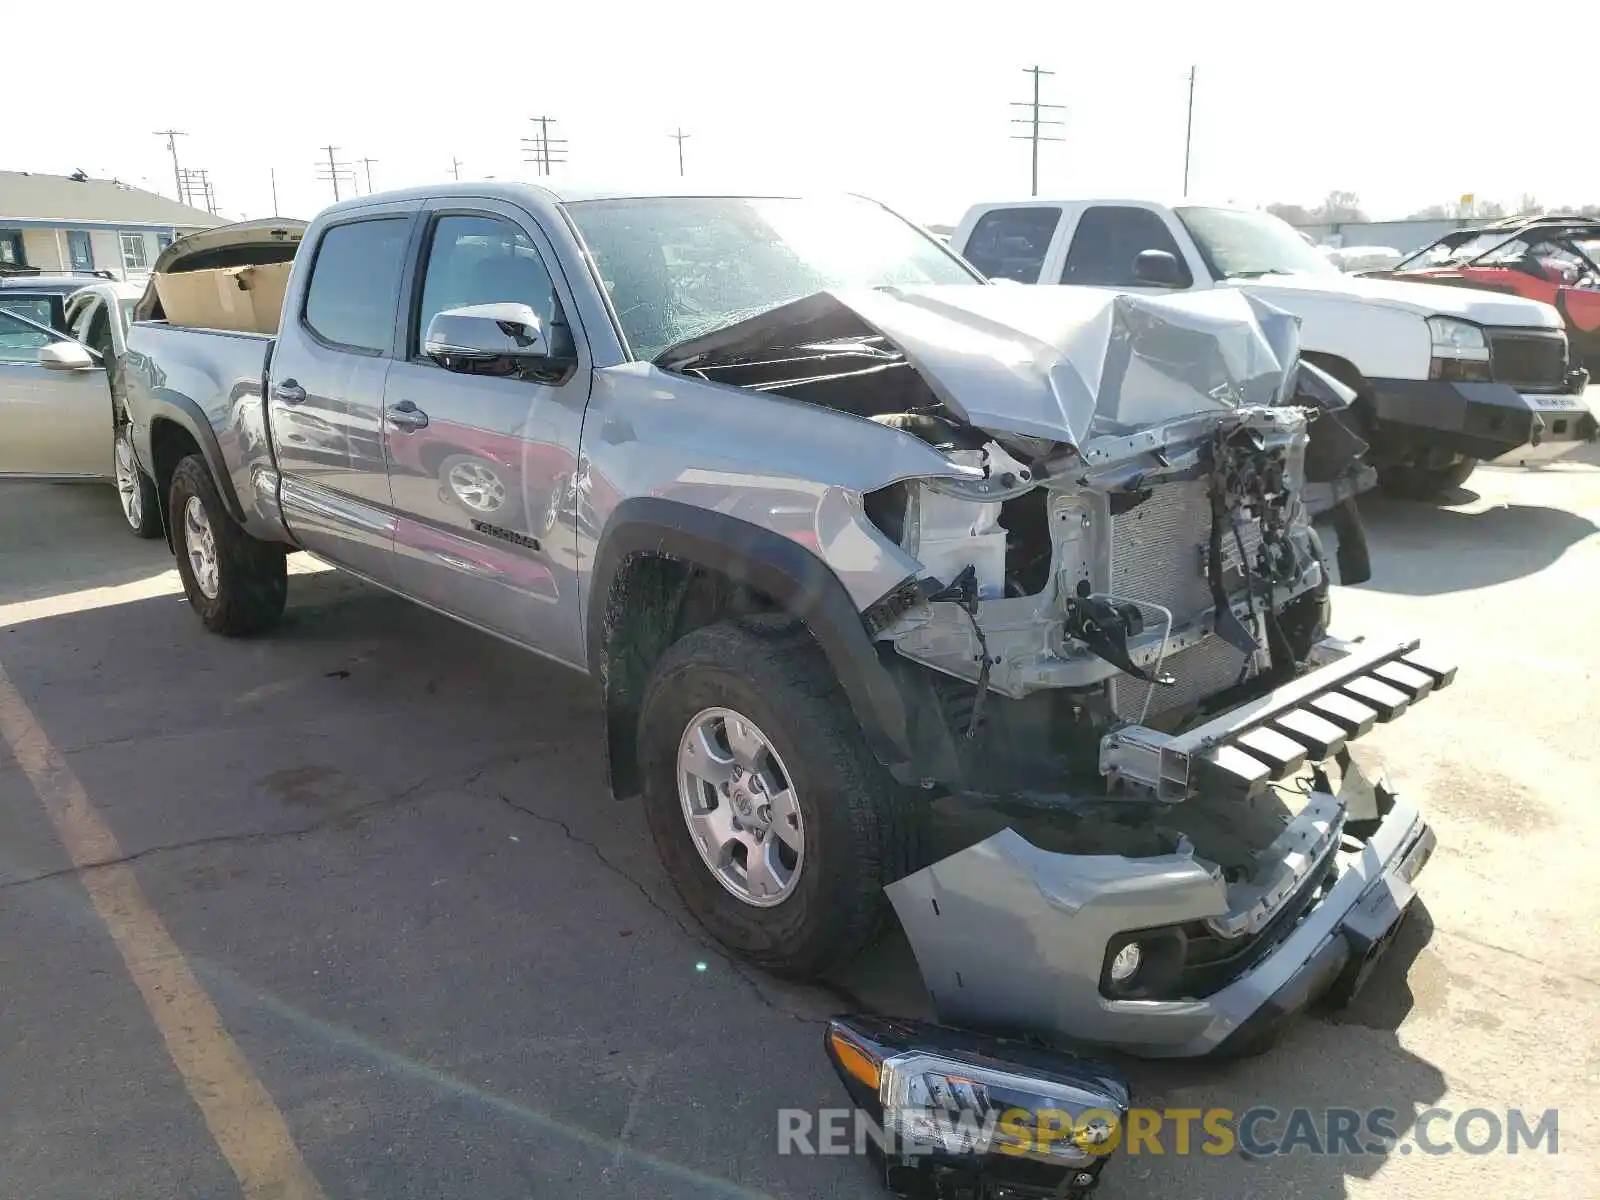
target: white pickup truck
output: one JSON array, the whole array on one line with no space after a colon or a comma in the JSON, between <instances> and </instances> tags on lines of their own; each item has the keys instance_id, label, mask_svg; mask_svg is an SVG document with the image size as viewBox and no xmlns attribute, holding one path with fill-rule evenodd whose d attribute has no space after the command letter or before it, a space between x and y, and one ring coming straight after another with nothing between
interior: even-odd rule
<instances>
[{"instance_id":1,"label":"white pickup truck","mask_svg":"<svg viewBox=\"0 0 1600 1200\"><path fill-rule=\"evenodd\" d=\"M1544 457L1596 436L1596 420L1582 399L1588 373L1571 366L1561 317L1554 307L1520 297L1446 286L1346 276L1282 220L1265 213L1185 202L1172 207L1146 200L1031 200L976 204L967 211L949 243L990 279L1110 288L1133 293L1237 288L1301 318L1303 354L1358 392L1356 408L1380 481L1387 491L1416 498L1435 496L1463 483L1481 459L1527 459L1531 445Z\"/></svg>"}]
</instances>

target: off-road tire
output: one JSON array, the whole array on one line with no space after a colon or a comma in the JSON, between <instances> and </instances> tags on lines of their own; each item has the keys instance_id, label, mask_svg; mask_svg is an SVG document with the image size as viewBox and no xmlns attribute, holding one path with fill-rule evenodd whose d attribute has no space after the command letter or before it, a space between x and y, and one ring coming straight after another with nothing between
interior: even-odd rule
<instances>
[{"instance_id":1,"label":"off-road tire","mask_svg":"<svg viewBox=\"0 0 1600 1200\"><path fill-rule=\"evenodd\" d=\"M1416 500L1436 499L1462 485L1478 466L1478 458L1464 457L1446 467L1425 467L1409 464L1396 464L1378 467L1379 483L1385 492L1395 497Z\"/></svg>"},{"instance_id":2,"label":"off-road tire","mask_svg":"<svg viewBox=\"0 0 1600 1200\"><path fill-rule=\"evenodd\" d=\"M179 462L170 486L168 512L172 527L173 547L186 596L208 630L226 636L246 636L262 632L274 626L284 611L287 594L287 563L283 548L248 536L226 510L203 457L191 455ZM216 545L218 568L217 597L206 597L194 577L185 541L184 510L191 495L201 499Z\"/></svg>"},{"instance_id":3,"label":"off-road tire","mask_svg":"<svg viewBox=\"0 0 1600 1200\"><path fill-rule=\"evenodd\" d=\"M646 817L663 866L687 909L720 944L774 973L793 978L818 978L851 960L875 935L890 910L882 889L918 865L920 796L896 782L870 752L849 703L816 645L799 624L761 618L717 623L692 632L670 647L654 669L643 696L638 737ZM679 795L677 754L681 738L695 715L713 705L731 708L758 724L789 769L806 831L805 860L794 893L773 907L759 908L742 902L719 884L702 860L688 830Z\"/></svg>"}]
</instances>

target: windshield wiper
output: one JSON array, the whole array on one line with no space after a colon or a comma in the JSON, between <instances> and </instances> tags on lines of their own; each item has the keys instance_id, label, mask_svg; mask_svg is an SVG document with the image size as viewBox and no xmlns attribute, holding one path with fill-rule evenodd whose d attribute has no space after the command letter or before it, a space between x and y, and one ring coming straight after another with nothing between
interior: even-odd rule
<instances>
[{"instance_id":1,"label":"windshield wiper","mask_svg":"<svg viewBox=\"0 0 1600 1200\"><path fill-rule=\"evenodd\" d=\"M1225 278L1236 279L1258 278L1271 275L1292 275L1294 272L1278 268L1228 272Z\"/></svg>"}]
</instances>

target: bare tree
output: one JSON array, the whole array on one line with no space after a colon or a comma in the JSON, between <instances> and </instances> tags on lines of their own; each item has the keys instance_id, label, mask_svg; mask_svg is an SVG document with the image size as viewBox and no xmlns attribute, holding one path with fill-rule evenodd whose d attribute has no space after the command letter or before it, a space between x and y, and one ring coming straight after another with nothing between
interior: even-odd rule
<instances>
[{"instance_id":1,"label":"bare tree","mask_svg":"<svg viewBox=\"0 0 1600 1200\"><path fill-rule=\"evenodd\" d=\"M1546 211L1534 195L1526 193L1520 198L1516 211L1518 215L1528 215L1532 216L1541 215Z\"/></svg>"},{"instance_id":2,"label":"bare tree","mask_svg":"<svg viewBox=\"0 0 1600 1200\"><path fill-rule=\"evenodd\" d=\"M1319 222L1332 223L1362 222L1368 219L1361 207L1359 197L1355 192L1336 190L1330 192L1319 207L1311 212L1313 219Z\"/></svg>"},{"instance_id":3,"label":"bare tree","mask_svg":"<svg viewBox=\"0 0 1600 1200\"><path fill-rule=\"evenodd\" d=\"M1408 220L1432 220L1447 219L1456 216L1455 206L1440 204L1434 204L1408 214Z\"/></svg>"},{"instance_id":4,"label":"bare tree","mask_svg":"<svg viewBox=\"0 0 1600 1200\"><path fill-rule=\"evenodd\" d=\"M1472 215L1488 219L1499 219L1508 215L1505 205L1496 201L1487 201L1475 205Z\"/></svg>"},{"instance_id":5,"label":"bare tree","mask_svg":"<svg viewBox=\"0 0 1600 1200\"><path fill-rule=\"evenodd\" d=\"M1296 204L1276 202L1267 205L1265 211L1280 218L1291 225L1301 226L1315 223L1310 211L1303 206Z\"/></svg>"}]
</instances>

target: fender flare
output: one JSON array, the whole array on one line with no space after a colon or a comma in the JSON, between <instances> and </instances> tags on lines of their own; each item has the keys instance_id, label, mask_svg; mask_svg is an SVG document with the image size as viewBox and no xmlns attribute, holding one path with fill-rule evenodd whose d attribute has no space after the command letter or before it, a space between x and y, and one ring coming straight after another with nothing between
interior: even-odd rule
<instances>
[{"instance_id":1,"label":"fender flare","mask_svg":"<svg viewBox=\"0 0 1600 1200\"><path fill-rule=\"evenodd\" d=\"M809 550L783 535L726 514L659 497L634 497L616 506L597 547L586 614L587 659L604 686L605 619L614 583L625 562L639 554L651 554L717 571L770 597L802 621L823 652L861 726L870 748L887 765L904 764L911 758L905 705L897 683L880 661L861 614L830 567Z\"/></svg>"},{"instance_id":2,"label":"fender flare","mask_svg":"<svg viewBox=\"0 0 1600 1200\"><path fill-rule=\"evenodd\" d=\"M230 514L240 525L245 522L246 516L235 490L215 430L196 402L189 397L166 389L154 389L145 398L142 407L147 429L146 444L150 446L151 462L141 464L154 481L155 474L154 451L154 434L157 421L170 421L189 433L201 450L219 493ZM160 499L164 514L167 500L163 495Z\"/></svg>"}]
</instances>

